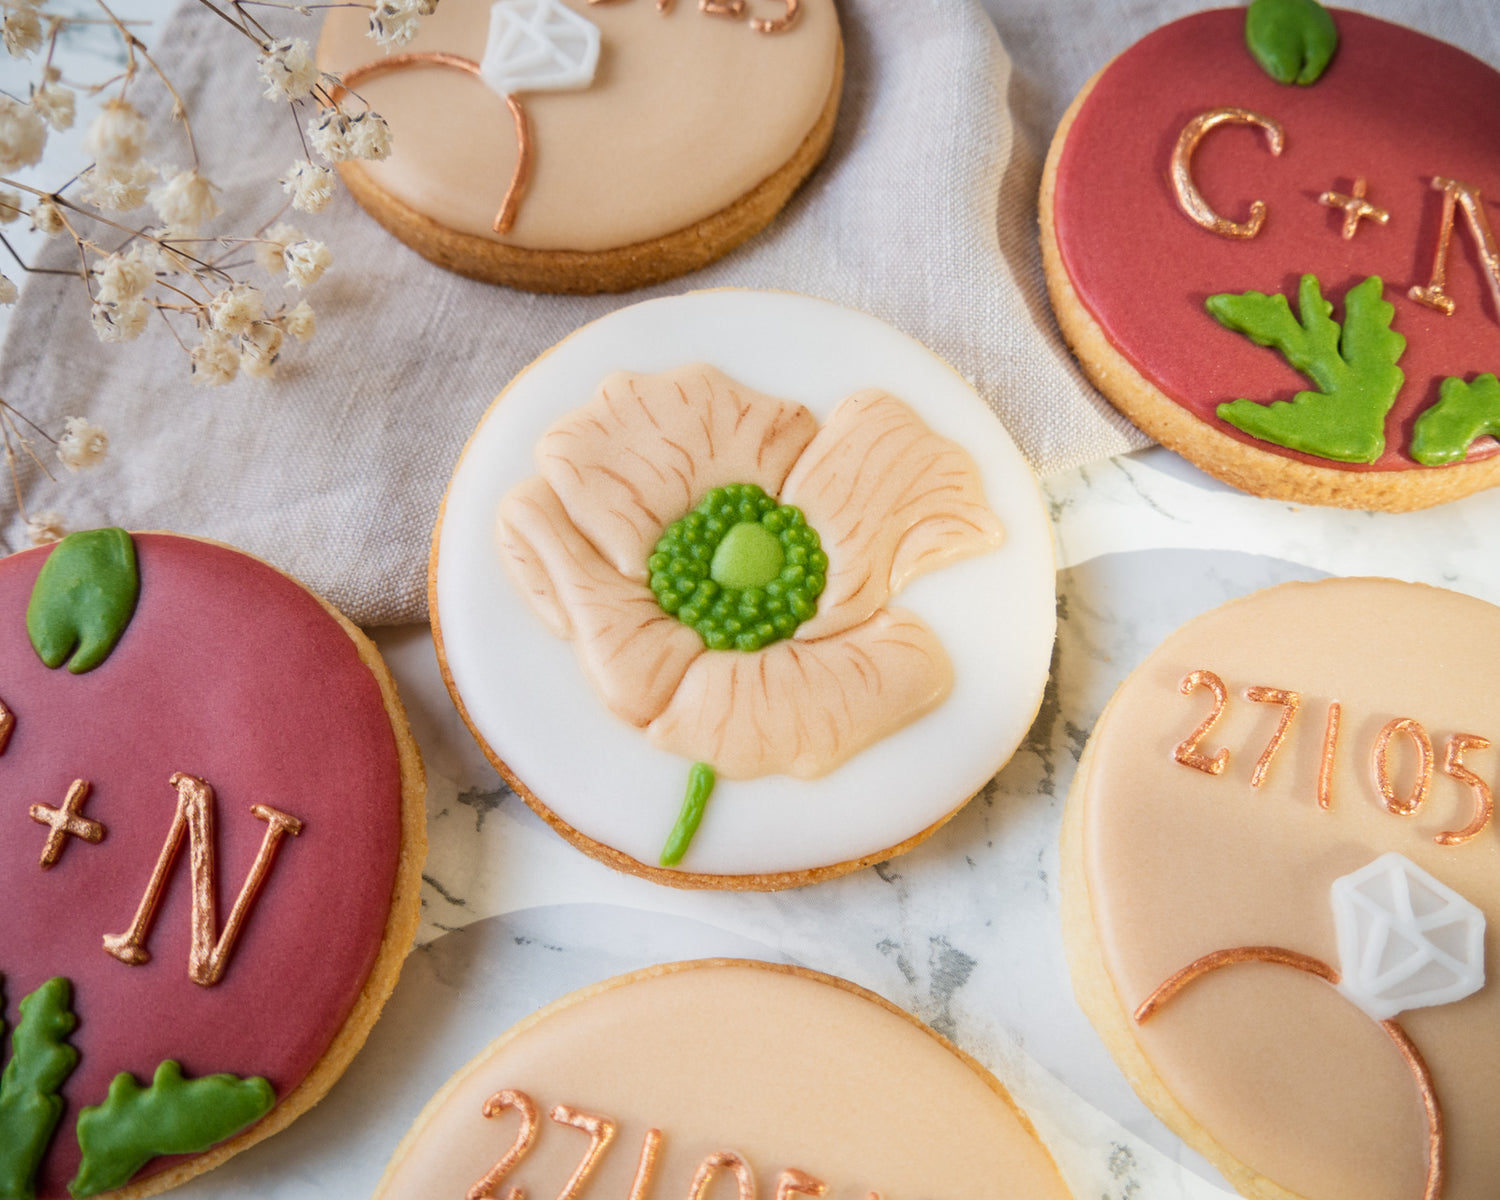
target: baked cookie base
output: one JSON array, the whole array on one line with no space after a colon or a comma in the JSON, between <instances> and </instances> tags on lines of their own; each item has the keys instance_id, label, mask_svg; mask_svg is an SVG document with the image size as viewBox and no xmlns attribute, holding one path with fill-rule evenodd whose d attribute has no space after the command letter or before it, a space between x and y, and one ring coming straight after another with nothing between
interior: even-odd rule
<instances>
[{"instance_id":1,"label":"baked cookie base","mask_svg":"<svg viewBox=\"0 0 1500 1200\"><path fill-rule=\"evenodd\" d=\"M1039 200L1043 268L1054 313L1066 341L1088 377L1110 403L1148 435L1216 478L1254 495L1296 503L1388 512L1412 511L1452 501L1500 483L1500 456L1441 468L1412 467L1401 471L1353 471L1317 466L1260 449L1216 429L1175 402L1142 375L1114 345L1073 286L1060 252L1053 212L1057 170L1070 127L1103 71L1086 83L1062 117L1045 161Z\"/></svg>"},{"instance_id":2,"label":"baked cookie base","mask_svg":"<svg viewBox=\"0 0 1500 1200\"><path fill-rule=\"evenodd\" d=\"M377 186L357 160L336 164L343 181L362 208L403 243L438 266L473 279L533 292L583 294L625 291L661 282L703 267L731 251L767 226L825 155L832 138L843 82L843 46L840 40L830 94L819 117L790 159L733 203L693 225L652 240L601 251L534 250L452 230L399 201Z\"/></svg>"},{"instance_id":3,"label":"baked cookie base","mask_svg":"<svg viewBox=\"0 0 1500 1200\"><path fill-rule=\"evenodd\" d=\"M422 759L393 678L374 643L338 610L278 567L225 543L196 538L252 558L303 587L341 627L376 680L389 715L397 749L401 779L401 847L385 929L378 955L355 1003L339 1032L307 1075L266 1116L237 1135L173 1167L119 1189L98 1193L98 1200L141 1200L170 1190L215 1167L283 1129L322 1100L359 1052L396 984L404 960L413 944L420 920L421 874L426 856L425 777Z\"/></svg>"}]
</instances>

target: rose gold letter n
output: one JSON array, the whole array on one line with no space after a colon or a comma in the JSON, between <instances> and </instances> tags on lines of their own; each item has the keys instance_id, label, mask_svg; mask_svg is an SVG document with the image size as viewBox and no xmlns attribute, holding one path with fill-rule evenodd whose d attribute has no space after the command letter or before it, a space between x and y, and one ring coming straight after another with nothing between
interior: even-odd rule
<instances>
[{"instance_id":1,"label":"rose gold letter n","mask_svg":"<svg viewBox=\"0 0 1500 1200\"><path fill-rule=\"evenodd\" d=\"M207 987L220 980L247 915L270 869L279 843L285 834L298 835L303 828L300 820L265 805L252 805L251 815L269 824L257 855L222 931L218 934L214 883L215 843L212 789L204 780L179 772L169 780L178 793L178 802L167 838L130 928L125 933L104 935L104 950L124 962L135 966L151 960L145 944L185 835L189 844L192 936L188 972L194 982Z\"/></svg>"}]
</instances>

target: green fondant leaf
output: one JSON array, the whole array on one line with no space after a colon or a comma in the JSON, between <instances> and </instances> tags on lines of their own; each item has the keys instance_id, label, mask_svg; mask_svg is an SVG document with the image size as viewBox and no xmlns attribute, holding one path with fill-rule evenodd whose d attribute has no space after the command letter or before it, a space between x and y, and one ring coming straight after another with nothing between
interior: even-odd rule
<instances>
[{"instance_id":1,"label":"green fondant leaf","mask_svg":"<svg viewBox=\"0 0 1500 1200\"><path fill-rule=\"evenodd\" d=\"M684 856L701 822L708 801L716 782L715 772L708 763L694 763L690 769L687 790L679 815L667 839L659 860L661 866L676 866Z\"/></svg>"},{"instance_id":2,"label":"green fondant leaf","mask_svg":"<svg viewBox=\"0 0 1500 1200\"><path fill-rule=\"evenodd\" d=\"M1257 344L1279 350L1290 364L1319 385L1320 391L1299 391L1292 400L1264 404L1242 399L1219 405L1217 415L1226 422L1261 440L1324 458L1344 462L1372 463L1384 452L1384 421L1405 379L1396 363L1405 349L1406 338L1390 329L1395 307L1382 298L1383 283L1377 275L1368 278L1345 293L1345 326L1332 320L1332 305L1322 297L1317 277L1304 274L1299 287L1299 319L1294 319L1285 295L1253 292L1209 296L1205 306L1221 325L1244 334Z\"/></svg>"},{"instance_id":3,"label":"green fondant leaf","mask_svg":"<svg viewBox=\"0 0 1500 1200\"><path fill-rule=\"evenodd\" d=\"M0 1195L13 1200L31 1200L35 1195L34 1179L65 1108L59 1089L78 1063L79 1053L67 1040L78 1022L71 1009L71 985L59 976L48 981L20 1001L20 1018L12 1037L12 1056L0 1078Z\"/></svg>"},{"instance_id":4,"label":"green fondant leaf","mask_svg":"<svg viewBox=\"0 0 1500 1200\"><path fill-rule=\"evenodd\" d=\"M1322 75L1337 48L1338 34L1332 15L1316 0L1253 0L1246 12L1245 39L1248 50L1265 72L1280 83L1310 85Z\"/></svg>"},{"instance_id":5,"label":"green fondant leaf","mask_svg":"<svg viewBox=\"0 0 1500 1200\"><path fill-rule=\"evenodd\" d=\"M1463 460L1473 442L1482 435L1500 436L1500 382L1492 372L1475 376L1471 384L1455 376L1445 379L1440 386L1438 401L1420 415L1415 423L1410 449L1411 457L1425 466L1442 466Z\"/></svg>"},{"instance_id":6,"label":"green fondant leaf","mask_svg":"<svg viewBox=\"0 0 1500 1200\"><path fill-rule=\"evenodd\" d=\"M33 647L46 666L56 668L71 657L68 670L76 674L91 670L106 659L129 623L136 604L139 582L134 545L127 531L111 528L79 532L66 537L52 550L37 579L27 609L27 629Z\"/></svg>"},{"instance_id":7,"label":"green fondant leaf","mask_svg":"<svg viewBox=\"0 0 1500 1200\"><path fill-rule=\"evenodd\" d=\"M83 1155L78 1174L68 1185L71 1195L82 1198L125 1185L148 1160L163 1154L200 1153L247 1127L275 1106L275 1092L263 1077L243 1079L227 1073L186 1080L177 1061L167 1059L158 1066L151 1087L143 1089L129 1072L114 1077L105 1104L82 1108L77 1121L77 1137Z\"/></svg>"}]
</instances>

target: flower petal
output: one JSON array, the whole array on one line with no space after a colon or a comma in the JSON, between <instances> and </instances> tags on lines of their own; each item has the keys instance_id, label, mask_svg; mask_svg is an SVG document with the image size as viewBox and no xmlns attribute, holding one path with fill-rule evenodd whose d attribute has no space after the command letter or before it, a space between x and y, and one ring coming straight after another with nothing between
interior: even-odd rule
<instances>
[{"instance_id":1,"label":"flower petal","mask_svg":"<svg viewBox=\"0 0 1500 1200\"><path fill-rule=\"evenodd\" d=\"M732 483L756 483L773 496L777 494L790 468L817 432L816 420L806 408L747 389L714 367L696 364L653 375L620 372L605 378L593 400L564 417L545 434L536 451L539 470L559 496L573 522L623 576L643 583L650 577L645 563L666 526L684 515L710 489Z\"/></svg>"},{"instance_id":2,"label":"flower petal","mask_svg":"<svg viewBox=\"0 0 1500 1200\"><path fill-rule=\"evenodd\" d=\"M543 480L533 477L510 491L499 504L498 533L505 568L551 632L573 639L583 673L603 702L614 714L639 727L645 725L663 711L691 662L705 652L699 634L662 611L648 588L621 577L572 524L558 497Z\"/></svg>"},{"instance_id":3,"label":"flower petal","mask_svg":"<svg viewBox=\"0 0 1500 1200\"><path fill-rule=\"evenodd\" d=\"M707 651L689 668L666 710L646 730L652 744L691 760L707 762L724 778L746 779L779 772L808 780L824 775L867 746L915 720L938 705L952 689L952 664L935 635L913 613L884 609L867 622L843 634L809 643L786 639L758 652Z\"/></svg>"},{"instance_id":4,"label":"flower petal","mask_svg":"<svg viewBox=\"0 0 1500 1200\"><path fill-rule=\"evenodd\" d=\"M818 613L796 630L797 640L822 638L863 622L914 576L995 548L1003 541L1003 526L986 503L974 460L957 444L932 432L914 411L892 395L873 388L845 398L792 470L781 493L782 503L798 506L819 534L828 559L827 586L818 601Z\"/></svg>"}]
</instances>

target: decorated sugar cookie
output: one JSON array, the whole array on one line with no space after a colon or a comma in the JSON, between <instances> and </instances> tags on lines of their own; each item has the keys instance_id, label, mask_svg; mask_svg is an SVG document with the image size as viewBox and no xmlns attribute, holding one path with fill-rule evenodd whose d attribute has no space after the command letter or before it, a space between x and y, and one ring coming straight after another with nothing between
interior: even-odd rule
<instances>
[{"instance_id":1,"label":"decorated sugar cookie","mask_svg":"<svg viewBox=\"0 0 1500 1200\"><path fill-rule=\"evenodd\" d=\"M1144 1101L1247 1196L1280 1200L1485 1200L1500 1177L1500 1148L1492 1135L1496 1053L1500 1053L1500 990L1493 981L1500 902L1500 830L1494 821L1493 788L1500 769L1500 680L1485 647L1500 637L1500 608L1432 587L1381 579L1331 579L1264 590L1200 616L1173 634L1119 687L1091 736L1065 810L1063 857L1064 933L1078 998Z\"/></svg>"},{"instance_id":2,"label":"decorated sugar cookie","mask_svg":"<svg viewBox=\"0 0 1500 1200\"><path fill-rule=\"evenodd\" d=\"M976 793L1009 758L1034 717L1046 679L1055 624L1051 539L1032 476L1006 434L965 383L922 347L873 319L807 297L721 290L636 305L583 328L524 371L496 401L468 445L450 486L433 546L431 608L443 666L456 702L491 759L521 795L563 835L613 866L681 886L790 887L875 862L922 840Z\"/></svg>"},{"instance_id":3,"label":"decorated sugar cookie","mask_svg":"<svg viewBox=\"0 0 1500 1200\"><path fill-rule=\"evenodd\" d=\"M1389 22L1300 0L1257 0L1247 8L1203 12L1160 28L1121 54L1091 81L1064 116L1048 158L1041 198L1044 260L1057 319L1082 365L1111 402L1148 433L1214 475L1254 493L1288 500L1397 511L1439 503L1500 482L1500 257L1494 233L1500 184L1500 73L1461 50Z\"/></svg>"},{"instance_id":4,"label":"decorated sugar cookie","mask_svg":"<svg viewBox=\"0 0 1500 1200\"><path fill-rule=\"evenodd\" d=\"M0 1081L0 1195L12 1197L146 1196L182 1182L281 1128L322 1097L360 1046L392 987L415 929L424 845L421 765L391 680L370 643L335 612L276 569L228 547L183 537L105 529L0 560L0 792L6 798L0 847L0 1025L6 1032Z\"/></svg>"},{"instance_id":5,"label":"decorated sugar cookie","mask_svg":"<svg viewBox=\"0 0 1500 1200\"><path fill-rule=\"evenodd\" d=\"M721 1194L760 1198L906 1196L1065 1200L1069 1192L1029 1123L995 1079L934 1032L877 996L844 981L796 968L737 960L703 960L647 969L569 995L515 1026L454 1077L428 1106L398 1148L375 1195L382 1200L468 1195L473 1200L510 1195L596 1194L686 1200Z\"/></svg>"},{"instance_id":6,"label":"decorated sugar cookie","mask_svg":"<svg viewBox=\"0 0 1500 1200\"><path fill-rule=\"evenodd\" d=\"M625 290L701 268L766 226L821 158L830 140L841 87L842 51L837 15L831 0L444 0L402 52L385 55L365 37L365 10L331 8L318 48L319 67L333 72L388 120L393 153L384 161L338 164L359 203L400 239L440 266L483 280L538 291L592 292Z\"/></svg>"}]
</instances>

